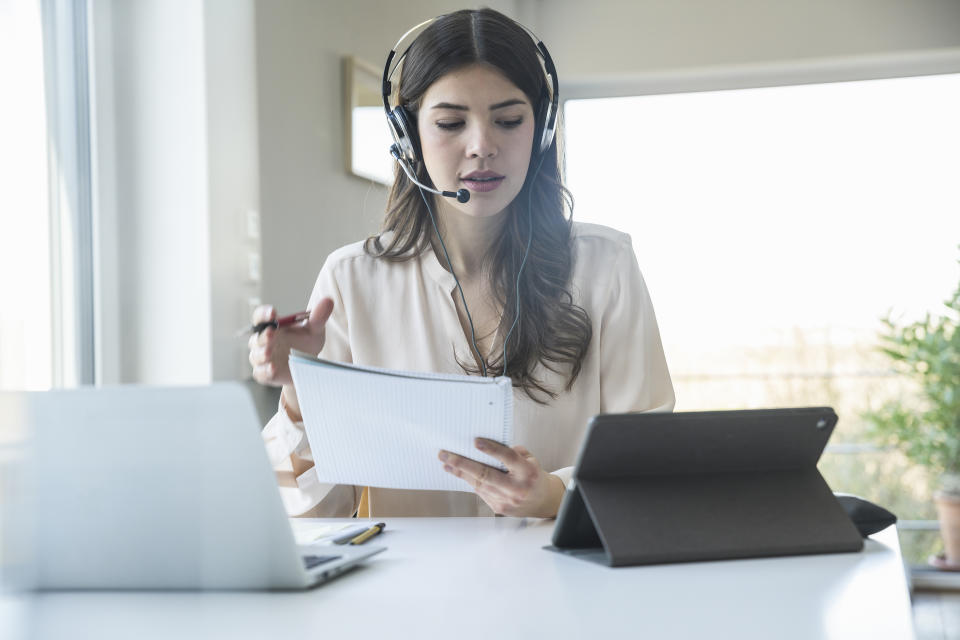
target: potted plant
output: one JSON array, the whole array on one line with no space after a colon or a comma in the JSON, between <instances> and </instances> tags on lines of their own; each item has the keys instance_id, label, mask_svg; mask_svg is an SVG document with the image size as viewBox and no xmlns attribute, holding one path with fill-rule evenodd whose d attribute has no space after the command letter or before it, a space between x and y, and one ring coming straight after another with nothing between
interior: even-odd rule
<instances>
[{"instance_id":1,"label":"potted plant","mask_svg":"<svg viewBox=\"0 0 960 640\"><path fill-rule=\"evenodd\" d=\"M883 321L885 330L881 337L881 351L892 360L896 370L913 380L919 389L916 407L908 407L898 402L890 402L878 411L871 411L865 416L870 424L873 436L885 444L895 445L913 462L925 467L940 479L934 495L946 557L931 558L931 563L942 568L960 569L960 283L957 289L946 303L946 314L934 318L928 312L923 320L900 325L888 315Z\"/></svg>"}]
</instances>

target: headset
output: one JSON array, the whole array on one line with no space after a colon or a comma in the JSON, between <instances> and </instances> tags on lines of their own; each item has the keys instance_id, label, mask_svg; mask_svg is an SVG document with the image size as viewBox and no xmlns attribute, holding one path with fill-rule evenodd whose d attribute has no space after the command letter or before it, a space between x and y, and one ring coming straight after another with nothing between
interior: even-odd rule
<instances>
[{"instance_id":1,"label":"headset","mask_svg":"<svg viewBox=\"0 0 960 640\"><path fill-rule=\"evenodd\" d=\"M421 31L443 16L438 16L419 23L405 33L388 54L384 68L382 80L382 98L389 129L394 142L389 151L412 182L421 188L438 195L455 198L463 204L470 200L469 190L460 189L456 192L444 191L431 188L419 182L413 169L421 160L422 153L415 119L407 111L403 105L390 106L390 96L392 92L392 77L401 65L413 43L407 46L398 58L397 53L410 35L415 32L419 35ZM559 93L559 87L555 65L545 45L535 34L522 24L514 22L532 38L544 69L545 75L549 78L552 89L547 101L540 97L536 115L537 130L541 132L536 154L541 155L550 147L556 134Z\"/></svg>"},{"instance_id":2,"label":"headset","mask_svg":"<svg viewBox=\"0 0 960 640\"><path fill-rule=\"evenodd\" d=\"M417 179L413 167L420 163L422 154L416 122L402 105L391 108L392 77L403 61L413 43L407 46L398 58L397 53L411 33L419 32L443 16L438 16L417 24L405 33L388 54L384 68L382 80L382 98L389 129L394 142L389 151L411 182L417 186L429 213L432 225L440 243L450 271L454 278L468 319L473 347L480 360L482 375L487 376L485 359L481 355L476 342L475 330L463 291L438 228L426 191L465 203L470 199L469 191L462 188L455 192L431 188ZM535 122L541 134L535 153L539 158L533 176L537 175L545 157L543 153L551 147L556 133L559 96L559 86L555 66L546 46L524 25L514 22L532 38L541 60L545 75L549 78L552 89L549 96L541 96L538 102ZM528 257L532 239L532 220L528 220L529 229L526 248L518 272L516 283L517 314L503 341L503 364L502 375L506 375L507 360L506 355L509 339L520 318L521 304L519 289L521 276ZM528 219L532 212L532 189L528 189Z\"/></svg>"}]
</instances>

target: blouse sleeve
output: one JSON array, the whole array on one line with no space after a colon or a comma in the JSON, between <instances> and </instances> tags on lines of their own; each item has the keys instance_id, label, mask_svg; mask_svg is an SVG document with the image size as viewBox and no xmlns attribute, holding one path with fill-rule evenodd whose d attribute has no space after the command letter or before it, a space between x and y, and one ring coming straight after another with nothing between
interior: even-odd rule
<instances>
[{"instance_id":1,"label":"blouse sleeve","mask_svg":"<svg viewBox=\"0 0 960 640\"><path fill-rule=\"evenodd\" d=\"M315 468L311 467L296 478L296 487L280 487L280 493L289 516L330 517L348 517L355 513L359 502L361 488L350 485L338 485L319 482ZM313 460L303 423L291 421L281 399L278 411L263 429L262 434L270 461L275 471L293 472L291 454L306 460ZM325 328L325 344L319 355L324 358L344 362L352 362L345 311L341 294L328 260L320 271L307 308L311 309L325 296L334 300L334 308Z\"/></svg>"},{"instance_id":2,"label":"blouse sleeve","mask_svg":"<svg viewBox=\"0 0 960 640\"><path fill-rule=\"evenodd\" d=\"M675 404L675 394L666 361L652 302L631 244L627 238L619 253L602 313L598 340L600 364L600 412L607 413L652 411L671 412Z\"/></svg>"},{"instance_id":3,"label":"blouse sleeve","mask_svg":"<svg viewBox=\"0 0 960 640\"><path fill-rule=\"evenodd\" d=\"M629 237L625 237L619 249L609 285L600 310L599 322L595 323L599 362L600 413L612 413L654 411L668 412L673 410L675 397L650 296L639 268ZM571 487L574 467L570 466L550 472L562 480L567 488Z\"/></svg>"}]
</instances>

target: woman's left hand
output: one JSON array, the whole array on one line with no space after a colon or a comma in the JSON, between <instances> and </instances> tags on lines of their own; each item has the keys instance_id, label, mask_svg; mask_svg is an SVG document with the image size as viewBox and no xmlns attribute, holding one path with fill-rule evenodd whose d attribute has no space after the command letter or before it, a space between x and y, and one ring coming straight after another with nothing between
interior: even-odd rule
<instances>
[{"instance_id":1,"label":"woman's left hand","mask_svg":"<svg viewBox=\"0 0 960 640\"><path fill-rule=\"evenodd\" d=\"M523 446L508 447L492 440L478 438L474 441L477 449L501 461L507 468L507 472L450 452L441 450L438 457L444 464L444 470L464 480L474 487L475 491L495 513L510 516L551 518L556 516L565 488L563 481L558 477L543 470L535 457Z\"/></svg>"}]
</instances>

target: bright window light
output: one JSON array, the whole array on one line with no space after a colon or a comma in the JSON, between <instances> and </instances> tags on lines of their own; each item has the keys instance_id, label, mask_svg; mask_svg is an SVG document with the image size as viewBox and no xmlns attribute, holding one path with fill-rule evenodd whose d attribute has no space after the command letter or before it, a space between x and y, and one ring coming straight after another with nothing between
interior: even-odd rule
<instances>
[{"instance_id":1,"label":"bright window light","mask_svg":"<svg viewBox=\"0 0 960 640\"><path fill-rule=\"evenodd\" d=\"M576 200L575 219L609 225L630 233L652 296L674 370L680 374L729 370L703 355L731 346L779 344L784 332L831 330L832 339L872 339L887 311L914 317L936 310L957 284L960 235L960 152L960 74L887 80L566 102L567 182Z\"/></svg>"},{"instance_id":2,"label":"bright window light","mask_svg":"<svg viewBox=\"0 0 960 640\"><path fill-rule=\"evenodd\" d=\"M40 2L5 2L0 4L0 131L0 221L0 389L46 389L52 383L51 346L51 273L47 171L47 150L40 9Z\"/></svg>"}]
</instances>

